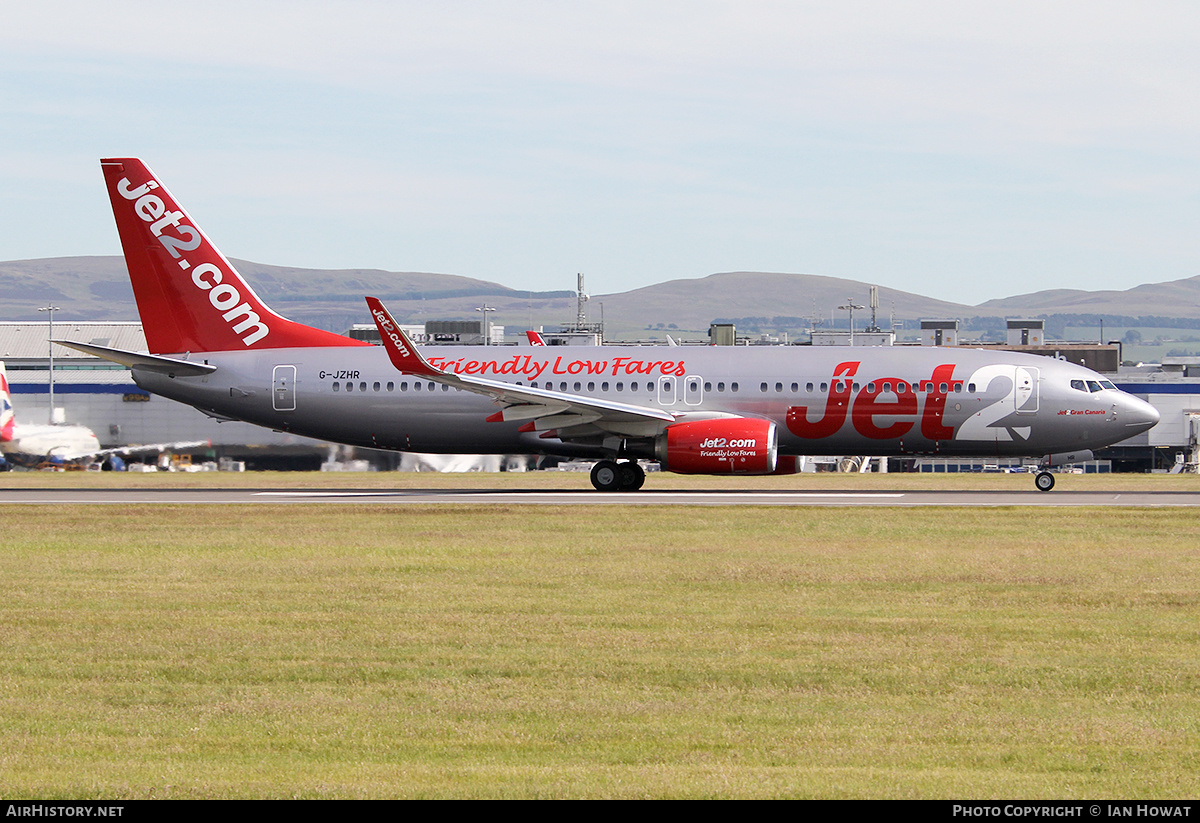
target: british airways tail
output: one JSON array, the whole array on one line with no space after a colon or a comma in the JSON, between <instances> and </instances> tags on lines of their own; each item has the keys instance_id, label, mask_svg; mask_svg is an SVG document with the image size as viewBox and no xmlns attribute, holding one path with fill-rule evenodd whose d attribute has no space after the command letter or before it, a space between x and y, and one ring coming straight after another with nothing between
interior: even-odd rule
<instances>
[{"instance_id":1,"label":"british airways tail","mask_svg":"<svg viewBox=\"0 0 1200 823\"><path fill-rule=\"evenodd\" d=\"M369 344L291 321L273 312L255 293L144 163L137 158L101 159L109 195L150 353L154 354L301 347L359 346Z\"/></svg>"},{"instance_id":2,"label":"british airways tail","mask_svg":"<svg viewBox=\"0 0 1200 823\"><path fill-rule=\"evenodd\" d=\"M15 418L10 391L6 376L5 364L0 360L0 443L9 442L14 439Z\"/></svg>"}]
</instances>

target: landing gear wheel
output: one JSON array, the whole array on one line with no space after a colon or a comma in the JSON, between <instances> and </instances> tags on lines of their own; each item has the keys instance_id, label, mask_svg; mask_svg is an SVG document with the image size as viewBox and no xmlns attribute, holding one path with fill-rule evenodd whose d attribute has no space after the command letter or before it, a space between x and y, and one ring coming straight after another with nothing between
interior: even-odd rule
<instances>
[{"instance_id":1,"label":"landing gear wheel","mask_svg":"<svg viewBox=\"0 0 1200 823\"><path fill-rule=\"evenodd\" d=\"M594 465L591 471L590 478L595 489L604 492L617 491L622 488L620 464L610 460L601 460Z\"/></svg>"},{"instance_id":2,"label":"landing gear wheel","mask_svg":"<svg viewBox=\"0 0 1200 823\"><path fill-rule=\"evenodd\" d=\"M1055 484L1055 479L1052 473L1048 471L1040 471L1035 477L1035 486L1038 491L1045 492L1052 490Z\"/></svg>"},{"instance_id":3,"label":"landing gear wheel","mask_svg":"<svg viewBox=\"0 0 1200 823\"><path fill-rule=\"evenodd\" d=\"M640 489L645 481L645 473L641 466L635 461L628 461L618 464L618 473L620 480L619 490L624 491L636 491Z\"/></svg>"}]
</instances>

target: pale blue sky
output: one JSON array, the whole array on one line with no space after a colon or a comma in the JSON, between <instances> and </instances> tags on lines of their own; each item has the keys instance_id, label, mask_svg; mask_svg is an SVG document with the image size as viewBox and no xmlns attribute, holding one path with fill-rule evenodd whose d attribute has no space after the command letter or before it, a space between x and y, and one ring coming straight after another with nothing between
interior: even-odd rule
<instances>
[{"instance_id":1,"label":"pale blue sky","mask_svg":"<svg viewBox=\"0 0 1200 823\"><path fill-rule=\"evenodd\" d=\"M730 270L801 272L851 278L967 303L1047 288L1115 289L1200 275L1200 5L1193 2L615 2L49 2L0 10L0 260L120 252L97 159L142 156L226 254L268 264L455 273L534 290L573 288L578 270L596 294Z\"/></svg>"}]
</instances>

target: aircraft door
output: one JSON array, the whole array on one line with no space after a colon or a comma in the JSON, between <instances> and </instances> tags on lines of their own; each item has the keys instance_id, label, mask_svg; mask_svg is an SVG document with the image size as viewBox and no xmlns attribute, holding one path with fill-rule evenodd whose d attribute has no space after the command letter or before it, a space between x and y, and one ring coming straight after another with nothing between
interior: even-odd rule
<instances>
[{"instance_id":1,"label":"aircraft door","mask_svg":"<svg viewBox=\"0 0 1200 823\"><path fill-rule=\"evenodd\" d=\"M703 399L703 381L701 377L697 375L689 375L685 378L684 393L684 400L687 405L699 405Z\"/></svg>"},{"instance_id":2,"label":"aircraft door","mask_svg":"<svg viewBox=\"0 0 1200 823\"><path fill-rule=\"evenodd\" d=\"M292 365L277 365L273 371L273 390L272 395L274 411L294 411L296 407L295 386L296 367Z\"/></svg>"},{"instance_id":3,"label":"aircraft door","mask_svg":"<svg viewBox=\"0 0 1200 823\"><path fill-rule=\"evenodd\" d=\"M676 379L672 376L659 377L658 384L658 401L660 405L667 406L673 405L676 401Z\"/></svg>"},{"instance_id":4,"label":"aircraft door","mask_svg":"<svg viewBox=\"0 0 1200 823\"><path fill-rule=\"evenodd\" d=\"M1036 413L1039 407L1039 395L1038 386L1040 369L1025 367L1017 367L1015 372L1014 389L1015 412L1027 414Z\"/></svg>"}]
</instances>

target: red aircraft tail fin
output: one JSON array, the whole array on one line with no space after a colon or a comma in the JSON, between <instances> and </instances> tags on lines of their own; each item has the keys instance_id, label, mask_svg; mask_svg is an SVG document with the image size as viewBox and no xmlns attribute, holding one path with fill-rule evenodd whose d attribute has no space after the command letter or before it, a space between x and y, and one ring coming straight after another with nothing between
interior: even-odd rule
<instances>
[{"instance_id":1,"label":"red aircraft tail fin","mask_svg":"<svg viewBox=\"0 0 1200 823\"><path fill-rule=\"evenodd\" d=\"M540 347L545 346L546 344L543 337L539 332L532 330L527 330L526 332L527 340L531 346Z\"/></svg>"},{"instance_id":2,"label":"red aircraft tail fin","mask_svg":"<svg viewBox=\"0 0 1200 823\"><path fill-rule=\"evenodd\" d=\"M271 311L142 161L135 158L101 159L114 214L149 349L154 354L295 347L366 345L360 341L291 321Z\"/></svg>"}]
</instances>

